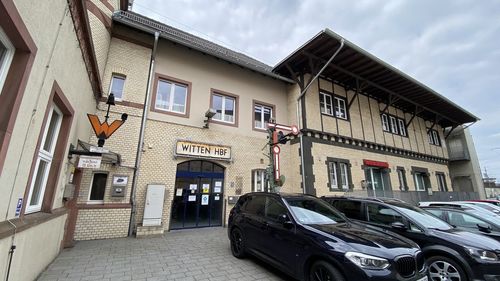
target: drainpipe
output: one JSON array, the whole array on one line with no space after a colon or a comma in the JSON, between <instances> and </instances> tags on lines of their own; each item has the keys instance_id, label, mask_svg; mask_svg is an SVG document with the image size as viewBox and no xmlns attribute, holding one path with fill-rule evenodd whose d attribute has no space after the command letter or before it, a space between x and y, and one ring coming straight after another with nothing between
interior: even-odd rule
<instances>
[{"instance_id":1,"label":"drainpipe","mask_svg":"<svg viewBox=\"0 0 500 281\"><path fill-rule=\"evenodd\" d=\"M132 182L130 202L131 206L131 212L128 235L132 237L135 229L136 200L136 196L137 180L140 170L140 166L143 147L144 137L147 118L149 107L152 88L152 83L154 71L155 60L157 48L160 32L156 31L154 35L155 39L153 49L151 54L149 71L146 94L144 104L138 143L137 148Z\"/></svg>"},{"instance_id":2,"label":"drainpipe","mask_svg":"<svg viewBox=\"0 0 500 281\"><path fill-rule=\"evenodd\" d=\"M302 104L302 99L312 84L322 73L338 54L344 46L345 40L341 38L339 47L331 57L314 77L302 91L297 99L297 117L299 132L302 128L302 116L301 112ZM303 138L303 134L299 134L300 147L301 173L302 175L303 191L304 195L306 193L305 178L304 155Z\"/></svg>"}]
</instances>

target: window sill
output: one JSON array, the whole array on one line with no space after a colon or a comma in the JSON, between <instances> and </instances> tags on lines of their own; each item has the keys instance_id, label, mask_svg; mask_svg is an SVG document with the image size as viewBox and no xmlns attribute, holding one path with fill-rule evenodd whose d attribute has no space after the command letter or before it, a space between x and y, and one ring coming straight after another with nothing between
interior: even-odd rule
<instances>
[{"instance_id":1,"label":"window sill","mask_svg":"<svg viewBox=\"0 0 500 281\"><path fill-rule=\"evenodd\" d=\"M256 131L266 133L267 131L267 129L265 128L261 128L253 127L253 130Z\"/></svg>"},{"instance_id":2,"label":"window sill","mask_svg":"<svg viewBox=\"0 0 500 281\"><path fill-rule=\"evenodd\" d=\"M216 124L223 125L227 126L238 127L238 124L233 122L234 123L219 120L211 119L209 121L210 124Z\"/></svg>"},{"instance_id":3,"label":"window sill","mask_svg":"<svg viewBox=\"0 0 500 281\"><path fill-rule=\"evenodd\" d=\"M350 122L349 118L346 118L338 117L334 115L326 113L321 113L321 115L322 115L338 119L343 121Z\"/></svg>"},{"instance_id":4,"label":"window sill","mask_svg":"<svg viewBox=\"0 0 500 281\"><path fill-rule=\"evenodd\" d=\"M15 230L18 233L28 229L61 216L66 214L69 211L64 207L52 210L51 213L38 212L24 215L23 218L16 218L10 221L16 226L16 230L8 221L0 222L0 239L13 235Z\"/></svg>"}]
</instances>

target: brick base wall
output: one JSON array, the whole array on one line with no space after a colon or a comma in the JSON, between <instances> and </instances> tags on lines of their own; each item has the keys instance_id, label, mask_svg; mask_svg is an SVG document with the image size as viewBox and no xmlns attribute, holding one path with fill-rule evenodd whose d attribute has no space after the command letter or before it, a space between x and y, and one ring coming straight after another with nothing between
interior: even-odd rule
<instances>
[{"instance_id":1,"label":"brick base wall","mask_svg":"<svg viewBox=\"0 0 500 281\"><path fill-rule=\"evenodd\" d=\"M88 240L127 237L131 208L124 208L122 209L80 209L78 215L75 233L75 240Z\"/></svg>"}]
</instances>

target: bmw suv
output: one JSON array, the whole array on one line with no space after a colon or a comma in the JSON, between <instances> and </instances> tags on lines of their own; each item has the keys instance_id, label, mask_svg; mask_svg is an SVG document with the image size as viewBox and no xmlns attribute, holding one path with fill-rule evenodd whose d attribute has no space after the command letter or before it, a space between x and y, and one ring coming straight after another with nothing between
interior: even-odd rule
<instances>
[{"instance_id":1,"label":"bmw suv","mask_svg":"<svg viewBox=\"0 0 500 281\"><path fill-rule=\"evenodd\" d=\"M348 217L366 224L393 231L414 241L420 246L429 266L429 276L432 281L465 281L469 280L500 281L500 243L488 237L458 229L438 218L426 211L396 199L361 198L329 197L324 199Z\"/></svg>"},{"instance_id":2,"label":"bmw suv","mask_svg":"<svg viewBox=\"0 0 500 281\"><path fill-rule=\"evenodd\" d=\"M250 254L265 261L298 280L318 281L334 280L339 281L390 280L427 281L425 260L417 244L394 233L353 222L325 202L313 196L298 194L250 193L240 197L237 203L230 212L228 230L232 254L239 259Z\"/></svg>"}]
</instances>

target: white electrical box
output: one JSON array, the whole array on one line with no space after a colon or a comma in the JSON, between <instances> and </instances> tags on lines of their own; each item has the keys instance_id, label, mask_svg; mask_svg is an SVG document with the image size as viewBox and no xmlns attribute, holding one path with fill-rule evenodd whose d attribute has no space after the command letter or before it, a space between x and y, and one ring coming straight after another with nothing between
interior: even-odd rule
<instances>
[{"instance_id":1,"label":"white electrical box","mask_svg":"<svg viewBox=\"0 0 500 281\"><path fill-rule=\"evenodd\" d=\"M164 201L165 189L164 185L153 184L149 184L147 188L146 200L145 205L143 222L143 226L160 226L162 218Z\"/></svg>"}]
</instances>

